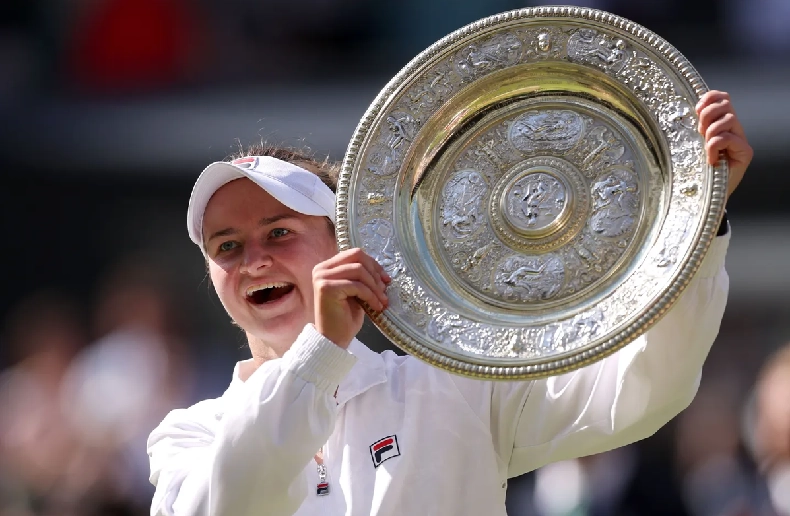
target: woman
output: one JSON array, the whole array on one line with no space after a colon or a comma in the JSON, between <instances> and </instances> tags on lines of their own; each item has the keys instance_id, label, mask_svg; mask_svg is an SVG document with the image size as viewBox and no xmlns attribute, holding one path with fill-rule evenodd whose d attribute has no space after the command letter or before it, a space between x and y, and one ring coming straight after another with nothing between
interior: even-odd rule
<instances>
[{"instance_id":1,"label":"woman","mask_svg":"<svg viewBox=\"0 0 790 516\"><path fill-rule=\"evenodd\" d=\"M528 382L485 382L448 374L410 357L374 353L354 338L363 323L362 300L378 311L387 308L386 287L390 279L380 265L358 248L337 253L333 224L335 212L331 178L297 156L257 155L254 151L240 160L209 165L197 180L188 209L188 233L205 255L213 284L228 314L246 333L253 359L238 364L225 395L169 414L148 440L153 482L157 487L151 510L153 515L299 515L504 514L507 479L555 461L606 451L649 436L687 406L695 395L702 364L717 334L726 301L728 281L723 265L729 238L724 224L700 269L671 311L651 330L613 356L575 372L548 379ZM730 162L729 194L736 188L753 155L725 92L709 92L697 106L710 163L725 151Z\"/></svg>"}]
</instances>

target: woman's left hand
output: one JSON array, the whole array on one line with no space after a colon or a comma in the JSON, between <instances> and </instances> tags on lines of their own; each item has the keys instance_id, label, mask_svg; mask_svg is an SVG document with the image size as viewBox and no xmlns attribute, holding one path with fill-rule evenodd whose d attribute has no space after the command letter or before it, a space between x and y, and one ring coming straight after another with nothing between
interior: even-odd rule
<instances>
[{"instance_id":1,"label":"woman's left hand","mask_svg":"<svg viewBox=\"0 0 790 516\"><path fill-rule=\"evenodd\" d=\"M725 152L729 166L729 177L727 193L728 198L740 183L753 157L753 150L746 138L744 130L736 115L728 93L712 90L702 96L696 107L696 111L699 117L698 131L705 137L705 146L708 163L714 166L718 161L720 152Z\"/></svg>"}]
</instances>

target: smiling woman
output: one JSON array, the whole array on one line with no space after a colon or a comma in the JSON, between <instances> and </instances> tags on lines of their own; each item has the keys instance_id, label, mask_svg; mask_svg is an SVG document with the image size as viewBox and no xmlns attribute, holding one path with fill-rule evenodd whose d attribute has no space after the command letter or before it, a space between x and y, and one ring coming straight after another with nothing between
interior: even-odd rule
<instances>
[{"instance_id":1,"label":"smiling woman","mask_svg":"<svg viewBox=\"0 0 790 516\"><path fill-rule=\"evenodd\" d=\"M191 238L204 250L211 279L221 301L231 317L245 331L256 365L270 358L282 356L307 323L313 323L313 267L338 253L334 238L334 201L331 189L334 185L334 168L310 158L307 154L280 148L261 146L250 150L264 155L235 158L229 163L216 163L208 167L198 180L193 191L189 221Z\"/></svg>"},{"instance_id":2,"label":"smiling woman","mask_svg":"<svg viewBox=\"0 0 790 516\"><path fill-rule=\"evenodd\" d=\"M225 310L244 331L254 358L238 364L224 396L171 412L152 433L148 443L152 481L156 486L151 515L295 515L504 514L507 480L555 461L598 453L648 437L687 406L694 397L702 365L717 333L726 301L727 279L723 263L730 235L717 237L702 266L672 309L648 332L606 359L567 374L544 380L493 382L453 375L412 357L373 352L355 338L362 326L366 305L373 313L387 310L390 279L381 264L358 247L338 252L334 234L335 198L332 168L296 156L255 149L231 161L210 164L196 181L188 207L188 232L205 255L211 279ZM701 117L709 124L731 112L730 104ZM747 143L734 140L726 152L737 155ZM700 107L716 102L716 95L705 98ZM730 176L733 188L744 172ZM474 485L476 489L458 490L459 485Z\"/></svg>"}]
</instances>

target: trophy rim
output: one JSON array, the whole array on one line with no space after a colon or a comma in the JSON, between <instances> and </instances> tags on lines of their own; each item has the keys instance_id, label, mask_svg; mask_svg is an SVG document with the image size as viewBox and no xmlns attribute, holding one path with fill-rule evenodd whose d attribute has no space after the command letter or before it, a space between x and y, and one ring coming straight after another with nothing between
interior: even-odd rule
<instances>
[{"instance_id":1,"label":"trophy rim","mask_svg":"<svg viewBox=\"0 0 790 516\"><path fill-rule=\"evenodd\" d=\"M545 378L580 368L611 355L643 334L659 321L674 304L698 270L714 239L724 212L728 171L726 160L720 159L718 164L710 168L711 189L701 229L697 231L689 254L679 262L678 270L649 307L636 315L625 327L592 346L576 352L536 360L529 364L509 364L502 358L493 363L484 359L475 360L449 352L442 353L408 335L386 312L376 312L363 303L364 309L377 328L395 345L404 351L432 365L459 375L492 380L524 380ZM654 52L689 89L697 101L708 89L700 75L687 59L671 44L653 32L630 20L601 10L569 6L546 6L518 9L487 17L465 26L445 36L417 55L392 78L370 104L354 132L343 160L338 182L336 213L336 235L339 251L352 248L349 191L356 164L361 157L369 132L390 101L413 76L457 44L470 37L525 20L591 22L626 34Z\"/></svg>"}]
</instances>

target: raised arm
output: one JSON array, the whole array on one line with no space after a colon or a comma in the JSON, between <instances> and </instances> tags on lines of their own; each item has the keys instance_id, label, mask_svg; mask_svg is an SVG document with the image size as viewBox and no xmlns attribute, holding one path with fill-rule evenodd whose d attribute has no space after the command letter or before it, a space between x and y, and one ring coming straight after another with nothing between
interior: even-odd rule
<instances>
[{"instance_id":1,"label":"raised arm","mask_svg":"<svg viewBox=\"0 0 790 516\"><path fill-rule=\"evenodd\" d=\"M696 394L704 361L718 333L728 294L728 277L724 267L724 258L729 241L728 235L716 239L700 270L674 306L661 321L637 340L606 359L571 373L535 382L530 386L496 385L493 396L501 400L495 404L504 434L500 436L506 449L511 430L513 447L509 462L509 474L513 476L538 468L548 463L610 450L650 436L690 404ZM513 424L507 425L508 411L514 411Z\"/></svg>"},{"instance_id":2,"label":"raised arm","mask_svg":"<svg viewBox=\"0 0 790 516\"><path fill-rule=\"evenodd\" d=\"M309 484L303 473L315 454L331 435L336 419L335 391L357 359L317 333L312 325L308 325L291 348L282 358L264 363L246 382L235 385L221 399L206 401L185 410L176 410L169 414L149 438L148 447L151 464L151 480L157 487L150 512L153 516L241 516L257 514L290 515L296 511L306 496Z\"/></svg>"}]
</instances>

